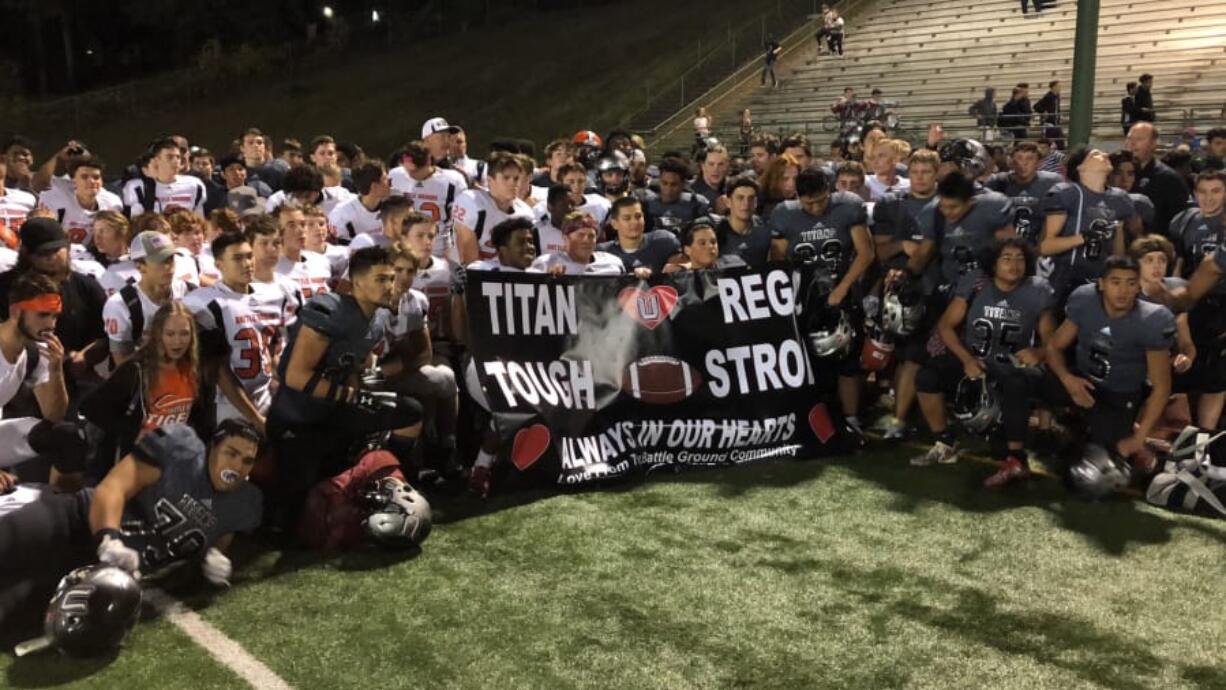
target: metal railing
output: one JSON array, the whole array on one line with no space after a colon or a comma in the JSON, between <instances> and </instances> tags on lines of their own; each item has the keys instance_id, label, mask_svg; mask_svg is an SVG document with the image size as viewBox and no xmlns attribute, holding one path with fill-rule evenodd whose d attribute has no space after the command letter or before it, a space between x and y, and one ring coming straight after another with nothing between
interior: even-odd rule
<instances>
[{"instance_id":1,"label":"metal railing","mask_svg":"<svg viewBox=\"0 0 1226 690\"><path fill-rule=\"evenodd\" d=\"M679 75L664 85L655 88L645 87L643 104L622 121L622 125L649 135L673 115L687 106L745 63L760 60L764 54L766 42L772 38L780 41L799 26L808 22L817 10L818 0L773 0L766 11L738 26L728 25L725 30L709 34L706 40L700 39L695 48L696 62Z\"/></svg>"}]
</instances>

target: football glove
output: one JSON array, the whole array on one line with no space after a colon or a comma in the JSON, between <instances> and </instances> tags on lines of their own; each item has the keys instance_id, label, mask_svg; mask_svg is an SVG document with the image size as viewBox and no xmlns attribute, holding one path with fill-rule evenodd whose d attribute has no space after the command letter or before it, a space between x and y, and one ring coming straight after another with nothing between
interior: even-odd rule
<instances>
[{"instance_id":1,"label":"football glove","mask_svg":"<svg viewBox=\"0 0 1226 690\"><path fill-rule=\"evenodd\" d=\"M202 562L202 573L206 580L217 587L228 587L230 577L232 573L232 565L230 559L214 546L208 550Z\"/></svg>"},{"instance_id":2,"label":"football glove","mask_svg":"<svg viewBox=\"0 0 1226 690\"><path fill-rule=\"evenodd\" d=\"M1114 234L1114 226L1110 223L1097 218L1096 220L1090 223L1083 233L1086 243L1104 243L1111 240Z\"/></svg>"},{"instance_id":3,"label":"football glove","mask_svg":"<svg viewBox=\"0 0 1226 690\"><path fill-rule=\"evenodd\" d=\"M364 371L361 378L363 388L376 388L381 386L385 381L385 377L382 368L376 365L369 368Z\"/></svg>"},{"instance_id":4,"label":"football glove","mask_svg":"<svg viewBox=\"0 0 1226 690\"><path fill-rule=\"evenodd\" d=\"M140 556L137 551L128 547L119 539L108 534L102 538L97 550L99 562L104 564L118 567L132 574L135 578L139 579Z\"/></svg>"},{"instance_id":5,"label":"football glove","mask_svg":"<svg viewBox=\"0 0 1226 690\"><path fill-rule=\"evenodd\" d=\"M371 412L377 412L395 408L397 404L397 394L392 392L386 392L367 390L363 389L358 391L353 403L361 409Z\"/></svg>"}]
</instances>

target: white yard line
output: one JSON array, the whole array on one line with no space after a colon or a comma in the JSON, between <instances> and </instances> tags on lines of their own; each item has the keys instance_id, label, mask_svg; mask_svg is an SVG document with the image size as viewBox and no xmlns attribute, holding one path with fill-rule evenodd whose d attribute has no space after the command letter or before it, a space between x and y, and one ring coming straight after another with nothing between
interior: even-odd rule
<instances>
[{"instance_id":1,"label":"white yard line","mask_svg":"<svg viewBox=\"0 0 1226 690\"><path fill-rule=\"evenodd\" d=\"M257 690L293 690L291 686L268 667L249 653L237 642L227 636L180 602L158 589L151 588L144 591L145 601L152 604L162 615L208 653L222 665L229 669Z\"/></svg>"}]
</instances>

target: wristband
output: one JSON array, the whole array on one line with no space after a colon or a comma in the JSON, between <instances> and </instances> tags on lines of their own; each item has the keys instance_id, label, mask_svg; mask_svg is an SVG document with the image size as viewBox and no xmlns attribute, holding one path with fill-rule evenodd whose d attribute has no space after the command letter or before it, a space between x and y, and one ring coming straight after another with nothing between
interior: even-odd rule
<instances>
[{"instance_id":1,"label":"wristband","mask_svg":"<svg viewBox=\"0 0 1226 690\"><path fill-rule=\"evenodd\" d=\"M115 539L121 539L122 534L118 529L110 528L103 528L96 531L93 536L95 547L100 546L103 541L108 537L111 537Z\"/></svg>"}]
</instances>

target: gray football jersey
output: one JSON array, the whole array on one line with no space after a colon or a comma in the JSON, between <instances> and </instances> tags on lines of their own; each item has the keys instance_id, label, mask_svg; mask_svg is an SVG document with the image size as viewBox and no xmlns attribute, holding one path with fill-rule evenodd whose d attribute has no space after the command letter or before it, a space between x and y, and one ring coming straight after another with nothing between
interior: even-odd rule
<instances>
[{"instance_id":1,"label":"gray football jersey","mask_svg":"<svg viewBox=\"0 0 1226 690\"><path fill-rule=\"evenodd\" d=\"M262 493L253 485L245 482L232 492L219 492L214 489L208 472L206 447L191 427L181 423L172 423L147 432L136 445L132 453L138 460L159 468L163 472L157 482L139 492L125 506L121 530L123 542L141 554L143 574L153 573L175 562L200 556L220 538L230 533L253 530L259 525L262 511Z\"/></svg>"},{"instance_id":2,"label":"gray football jersey","mask_svg":"<svg viewBox=\"0 0 1226 690\"><path fill-rule=\"evenodd\" d=\"M1183 211L1172 220L1168 230L1179 254L1183 259L1183 269L1185 276L1190 276L1206 256L1213 255L1220 266L1225 264L1226 256L1218 257L1218 249L1222 242L1222 216L1205 217L1198 208L1190 208ZM1210 292L1215 295L1226 295L1226 286L1220 280Z\"/></svg>"},{"instance_id":3,"label":"gray football jersey","mask_svg":"<svg viewBox=\"0 0 1226 690\"><path fill-rule=\"evenodd\" d=\"M863 201L856 195L843 192L836 192L831 194L829 203L821 216L814 216L805 211L798 200L788 201L776 207L772 213L770 222L772 237L787 240L789 244L789 258L804 263L818 263L834 276L841 276L850 265L855 252L851 231L854 226L867 224L867 215Z\"/></svg>"},{"instance_id":4,"label":"gray football jersey","mask_svg":"<svg viewBox=\"0 0 1226 690\"><path fill-rule=\"evenodd\" d=\"M719 250L720 256L738 255L747 265L756 268L765 266L769 259L769 253L771 241L771 233L769 228L760 217L755 215L750 228L743 236L732 229L727 219L720 222L716 229L719 243Z\"/></svg>"},{"instance_id":5,"label":"gray football jersey","mask_svg":"<svg viewBox=\"0 0 1226 690\"><path fill-rule=\"evenodd\" d=\"M1011 173L998 173L989 178L986 187L991 190L1008 196L1013 206L1013 221L1017 234L1032 241L1037 244L1042 239L1045 217L1043 202L1051 188L1063 182L1063 178L1058 174L1040 170L1033 179L1025 183L1019 183Z\"/></svg>"},{"instance_id":6,"label":"gray football jersey","mask_svg":"<svg viewBox=\"0 0 1226 690\"><path fill-rule=\"evenodd\" d=\"M1043 206L1046 214L1058 213L1066 215L1066 221L1060 233L1061 238L1083 234L1091 227L1114 230L1117 223L1128 221L1136 215L1135 209L1127 193L1117 188L1110 187L1103 193L1095 192L1078 183L1067 182L1055 185L1048 193ZM1054 258L1056 282L1063 284L1080 284L1100 277L1104 261L1112 252L1111 238L1101 241L1089 242Z\"/></svg>"},{"instance_id":7,"label":"gray football jersey","mask_svg":"<svg viewBox=\"0 0 1226 690\"><path fill-rule=\"evenodd\" d=\"M1012 206L1007 196L983 189L975 195L972 207L960 220L949 222L935 205L931 212L924 212L919 219L920 231L923 236L935 239L939 246L941 280L947 285L957 286L962 277L980 269L979 257L995 243L995 231L1012 223Z\"/></svg>"},{"instance_id":8,"label":"gray football jersey","mask_svg":"<svg viewBox=\"0 0 1226 690\"><path fill-rule=\"evenodd\" d=\"M963 327L962 341L971 352L991 365L1011 366L1007 356L1033 346L1037 340L1038 323L1043 312L1051 308L1054 297L1054 293L1049 283L1042 278L1028 277L1009 292L1001 291L990 278L978 271L964 277L955 290L955 295L967 301L968 308Z\"/></svg>"},{"instance_id":9,"label":"gray football jersey","mask_svg":"<svg viewBox=\"0 0 1226 690\"><path fill-rule=\"evenodd\" d=\"M1070 295L1066 305L1067 318L1077 325L1076 363L1078 372L1087 378L1099 389L1114 393L1132 394L1143 390L1147 377L1146 352L1153 350L1170 350L1175 341L1176 328L1174 316L1170 310L1163 306L1139 300L1132 310L1120 318L1110 319L1104 309L1101 296L1096 285L1091 284L1078 287Z\"/></svg>"},{"instance_id":10,"label":"gray football jersey","mask_svg":"<svg viewBox=\"0 0 1226 690\"><path fill-rule=\"evenodd\" d=\"M917 219L926 208L934 209L937 202L937 196L922 199L906 194L892 194L887 194L874 205L872 216L873 220L872 229L875 236L889 237L895 241L920 241L924 238L918 230Z\"/></svg>"},{"instance_id":11,"label":"gray football jersey","mask_svg":"<svg viewBox=\"0 0 1226 690\"><path fill-rule=\"evenodd\" d=\"M679 235L685 225L695 219L708 213L709 205L705 197L688 191L682 193L676 201L667 203L658 197L648 200L645 204L645 211L652 225L652 229L657 230L663 229Z\"/></svg>"},{"instance_id":12,"label":"gray football jersey","mask_svg":"<svg viewBox=\"0 0 1226 690\"><path fill-rule=\"evenodd\" d=\"M669 259L681 251L680 242L673 233L661 229L645 233L640 248L634 251L627 251L615 240L598 244L596 249L616 256L622 260L627 273L631 273L635 268L648 267L655 273L660 272Z\"/></svg>"}]
</instances>

